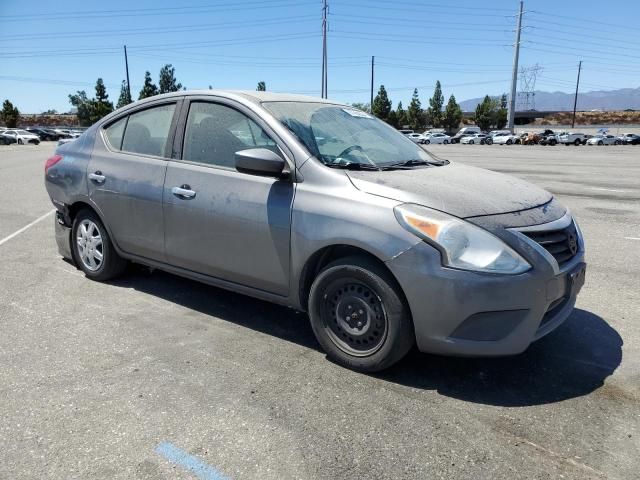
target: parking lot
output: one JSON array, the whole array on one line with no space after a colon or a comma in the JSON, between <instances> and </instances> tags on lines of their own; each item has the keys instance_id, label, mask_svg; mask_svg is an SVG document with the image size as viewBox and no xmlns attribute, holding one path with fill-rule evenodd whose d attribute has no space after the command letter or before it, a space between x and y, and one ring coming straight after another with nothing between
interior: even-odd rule
<instances>
[{"instance_id":1,"label":"parking lot","mask_svg":"<svg viewBox=\"0 0 640 480\"><path fill-rule=\"evenodd\" d=\"M52 207L43 184L43 164L55 147L49 141L37 146L0 146L0 478L50 478L168 479L193 478L267 479L402 478L534 479L638 478L640 451L640 158L640 146L579 147L432 145L429 150L444 158L519 176L553 192L575 214L586 238L588 278L574 312L564 325L517 357L490 359L460 359L413 353L389 371L375 375L358 374L330 363L318 346L304 314L156 271L133 266L128 275L108 285L90 281L58 255L54 239ZM167 444L179 453L167 456Z\"/></svg>"}]
</instances>

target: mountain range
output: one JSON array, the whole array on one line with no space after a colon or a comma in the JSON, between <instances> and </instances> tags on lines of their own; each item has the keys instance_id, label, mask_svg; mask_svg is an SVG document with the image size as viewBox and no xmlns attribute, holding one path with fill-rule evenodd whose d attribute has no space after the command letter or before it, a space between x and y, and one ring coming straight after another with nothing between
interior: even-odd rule
<instances>
[{"instance_id":1,"label":"mountain range","mask_svg":"<svg viewBox=\"0 0 640 480\"><path fill-rule=\"evenodd\" d=\"M606 91L599 91L579 92L578 97L577 110L582 111L598 110L609 111L616 111L628 109L640 110L640 87L636 88L628 88ZM574 93L535 91L535 110L542 111L569 111L573 109ZM483 98L474 98L460 102L461 109L466 112L474 111L477 105L481 102ZM518 106L517 110L523 109Z\"/></svg>"}]
</instances>

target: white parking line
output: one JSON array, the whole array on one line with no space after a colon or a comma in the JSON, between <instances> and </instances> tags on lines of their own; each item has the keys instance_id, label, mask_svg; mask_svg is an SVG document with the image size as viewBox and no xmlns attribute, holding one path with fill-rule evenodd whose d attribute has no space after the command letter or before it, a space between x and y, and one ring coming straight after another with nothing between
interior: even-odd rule
<instances>
[{"instance_id":1,"label":"white parking line","mask_svg":"<svg viewBox=\"0 0 640 480\"><path fill-rule=\"evenodd\" d=\"M595 190L606 191L622 193L627 192L630 190L620 189L616 189L600 187L590 187Z\"/></svg>"},{"instance_id":2,"label":"white parking line","mask_svg":"<svg viewBox=\"0 0 640 480\"><path fill-rule=\"evenodd\" d=\"M1 245L27 230L29 228L48 217L50 215L56 210L53 209L32 222L13 233L6 237L0 240L0 245Z\"/></svg>"},{"instance_id":3,"label":"white parking line","mask_svg":"<svg viewBox=\"0 0 640 480\"><path fill-rule=\"evenodd\" d=\"M624 237L624 239L631 240L636 240L640 241L640 237Z\"/></svg>"}]
</instances>

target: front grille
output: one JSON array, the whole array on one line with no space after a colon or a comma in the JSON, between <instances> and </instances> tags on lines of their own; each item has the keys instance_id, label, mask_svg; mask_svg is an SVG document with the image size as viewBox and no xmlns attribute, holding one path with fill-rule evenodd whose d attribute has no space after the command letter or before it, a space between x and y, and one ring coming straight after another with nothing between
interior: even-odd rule
<instances>
[{"instance_id":1,"label":"front grille","mask_svg":"<svg viewBox=\"0 0 640 480\"><path fill-rule=\"evenodd\" d=\"M572 221L567 227L561 229L538 231L522 231L522 233L537 243L550 253L556 260L561 267L573 258L579 250L578 235L575 225Z\"/></svg>"}]
</instances>

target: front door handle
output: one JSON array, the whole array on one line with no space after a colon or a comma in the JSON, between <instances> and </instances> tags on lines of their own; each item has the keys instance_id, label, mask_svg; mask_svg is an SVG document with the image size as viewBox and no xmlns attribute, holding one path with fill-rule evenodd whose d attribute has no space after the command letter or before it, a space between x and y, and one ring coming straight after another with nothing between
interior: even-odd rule
<instances>
[{"instance_id":1,"label":"front door handle","mask_svg":"<svg viewBox=\"0 0 640 480\"><path fill-rule=\"evenodd\" d=\"M91 181L97 184L102 184L105 182L106 178L102 173L101 171L96 171L96 172L89 174L88 177Z\"/></svg>"},{"instance_id":2,"label":"front door handle","mask_svg":"<svg viewBox=\"0 0 640 480\"><path fill-rule=\"evenodd\" d=\"M192 190L190 186L185 184L179 187L172 187L171 192L177 197L183 199L190 199L195 197L196 196L196 192Z\"/></svg>"}]
</instances>

